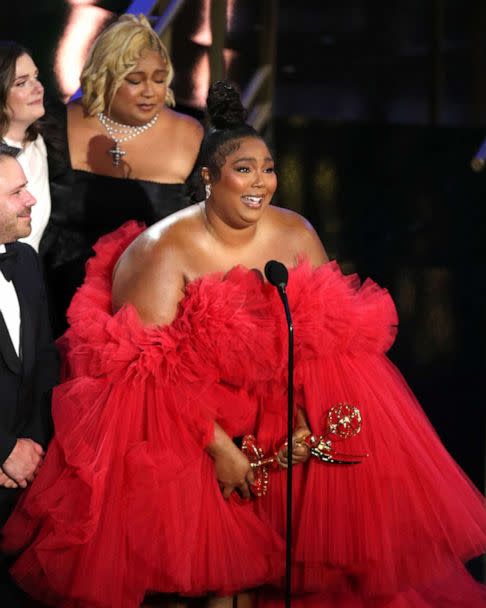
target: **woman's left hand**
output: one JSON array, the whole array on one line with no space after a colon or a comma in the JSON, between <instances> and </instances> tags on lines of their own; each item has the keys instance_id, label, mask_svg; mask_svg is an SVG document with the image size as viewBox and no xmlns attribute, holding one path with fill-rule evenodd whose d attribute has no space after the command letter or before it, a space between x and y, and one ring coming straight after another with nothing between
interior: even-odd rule
<instances>
[{"instance_id":1,"label":"woman's left hand","mask_svg":"<svg viewBox=\"0 0 486 608\"><path fill-rule=\"evenodd\" d=\"M310 430L306 427L298 427L294 432L292 438L292 464L301 464L306 462L310 455L309 447L302 440L310 434ZM286 442L280 449L277 455L277 460L281 467L288 468L288 447Z\"/></svg>"}]
</instances>

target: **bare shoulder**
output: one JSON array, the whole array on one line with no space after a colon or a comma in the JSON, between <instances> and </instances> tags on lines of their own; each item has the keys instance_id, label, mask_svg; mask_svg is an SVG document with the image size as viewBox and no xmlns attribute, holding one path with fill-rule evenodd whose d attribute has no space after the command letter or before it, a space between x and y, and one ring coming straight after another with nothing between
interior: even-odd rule
<instances>
[{"instance_id":1,"label":"bare shoulder","mask_svg":"<svg viewBox=\"0 0 486 608\"><path fill-rule=\"evenodd\" d=\"M184 182L193 169L199 150L203 135L203 129L199 122L191 117L166 108L161 115L158 127L158 131L154 131L154 146L158 147L164 159L164 180L160 176L158 181L177 181Z\"/></svg>"},{"instance_id":2,"label":"bare shoulder","mask_svg":"<svg viewBox=\"0 0 486 608\"><path fill-rule=\"evenodd\" d=\"M189 115L177 112L171 109L167 109L167 115L175 130L183 135L188 136L197 140L198 147L204 134L204 129L199 121Z\"/></svg>"},{"instance_id":3,"label":"bare shoulder","mask_svg":"<svg viewBox=\"0 0 486 608\"><path fill-rule=\"evenodd\" d=\"M148 323L162 324L171 322L175 316L178 303L184 294L186 260L187 254L187 234L197 230L199 211L196 205L182 210L158 222L140 234L121 256L115 268L112 286L112 299L114 311L128 302L134 305L142 319Z\"/></svg>"},{"instance_id":4,"label":"bare shoulder","mask_svg":"<svg viewBox=\"0 0 486 608\"><path fill-rule=\"evenodd\" d=\"M308 257L313 266L318 266L329 261L327 254L321 241L311 223L305 218L297 212L272 205L269 209L269 219L275 228L279 240L283 238L285 245L294 259L296 260L302 255Z\"/></svg>"},{"instance_id":5,"label":"bare shoulder","mask_svg":"<svg viewBox=\"0 0 486 608\"><path fill-rule=\"evenodd\" d=\"M142 272L153 267L166 265L170 257L171 261L185 251L185 242L188 232L192 232L200 214L198 205L192 205L166 217L148 228L136 238L121 256L115 269L114 279L125 266L134 266Z\"/></svg>"},{"instance_id":6,"label":"bare shoulder","mask_svg":"<svg viewBox=\"0 0 486 608\"><path fill-rule=\"evenodd\" d=\"M67 109L68 120L72 125L76 125L80 124L84 121L88 120L89 121L94 119L96 117L91 117L87 115L85 110L80 100L74 100L76 101L69 102L66 107Z\"/></svg>"},{"instance_id":7,"label":"bare shoulder","mask_svg":"<svg viewBox=\"0 0 486 608\"><path fill-rule=\"evenodd\" d=\"M70 146L74 148L74 156L76 160L76 151L83 150L87 147L89 138L100 132L101 126L96 116L89 116L86 112L80 101L77 100L67 105L67 122L68 138L70 142Z\"/></svg>"},{"instance_id":8,"label":"bare shoulder","mask_svg":"<svg viewBox=\"0 0 486 608\"><path fill-rule=\"evenodd\" d=\"M85 112L80 100L75 100L75 101L68 102L66 106L68 114L72 117L79 116L83 116Z\"/></svg>"}]
</instances>

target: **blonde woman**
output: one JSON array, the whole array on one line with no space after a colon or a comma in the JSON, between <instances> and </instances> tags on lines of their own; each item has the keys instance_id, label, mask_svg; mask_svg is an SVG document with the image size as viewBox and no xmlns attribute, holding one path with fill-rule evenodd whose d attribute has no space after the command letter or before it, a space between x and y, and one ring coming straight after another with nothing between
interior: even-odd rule
<instances>
[{"instance_id":1,"label":"blonde woman","mask_svg":"<svg viewBox=\"0 0 486 608\"><path fill-rule=\"evenodd\" d=\"M83 280L85 263L92 254L92 246L100 236L116 228L129 219L139 220L149 225L184 206L186 202L185 182L193 167L202 137L202 128L196 120L173 111L174 97L170 86L173 76L172 64L166 49L144 16L125 15L102 32L95 42L88 57L81 76L83 95L81 100L69 104L59 127L60 139L64 141L64 154L52 154L50 169L52 200L52 217L41 246L54 310L55 333L59 334L65 327L65 313L74 292Z\"/></svg>"}]
</instances>

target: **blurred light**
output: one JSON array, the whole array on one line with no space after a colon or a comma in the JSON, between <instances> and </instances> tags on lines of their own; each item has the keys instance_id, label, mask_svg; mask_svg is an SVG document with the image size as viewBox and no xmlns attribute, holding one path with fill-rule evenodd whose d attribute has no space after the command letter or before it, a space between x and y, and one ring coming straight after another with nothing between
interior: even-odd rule
<instances>
[{"instance_id":1,"label":"blurred light","mask_svg":"<svg viewBox=\"0 0 486 608\"><path fill-rule=\"evenodd\" d=\"M78 88L80 83L79 78L88 52L93 41L112 14L108 11L95 6L99 0L66 0L71 7L66 26L58 44L55 55L54 68L58 83L59 89L66 102Z\"/></svg>"},{"instance_id":2,"label":"blurred light","mask_svg":"<svg viewBox=\"0 0 486 608\"><path fill-rule=\"evenodd\" d=\"M204 46L211 46L212 42L211 21L210 16L211 4L210 0L206 0L202 2L200 14L200 21L201 25L198 31L192 36L192 41L199 45Z\"/></svg>"},{"instance_id":3,"label":"blurred light","mask_svg":"<svg viewBox=\"0 0 486 608\"><path fill-rule=\"evenodd\" d=\"M193 92L191 99L183 100L179 100L193 107L204 108L206 104L207 93L211 78L208 52L213 42L211 26L211 15L212 5L211 0L202 0L199 16L199 27L191 38L192 42L202 47L208 49L197 61L192 70L190 77L193 84ZM236 52L231 49L224 48L223 53L224 71L226 75L230 69L236 57ZM226 16L227 30L231 29L235 16L235 0L228 0Z\"/></svg>"},{"instance_id":4,"label":"blurred light","mask_svg":"<svg viewBox=\"0 0 486 608\"><path fill-rule=\"evenodd\" d=\"M231 31L233 29L233 25L235 16L235 0L227 0L227 31Z\"/></svg>"},{"instance_id":5,"label":"blurred light","mask_svg":"<svg viewBox=\"0 0 486 608\"><path fill-rule=\"evenodd\" d=\"M227 75L231 67L237 56L237 52L233 49L230 49L227 48L223 49L223 57L225 73Z\"/></svg>"},{"instance_id":6,"label":"blurred light","mask_svg":"<svg viewBox=\"0 0 486 608\"><path fill-rule=\"evenodd\" d=\"M207 53L204 53L194 65L190 77L191 81L193 84L193 93L190 101L190 105L194 105L195 107L204 108L206 104L207 93L209 87L210 73L209 58Z\"/></svg>"}]
</instances>

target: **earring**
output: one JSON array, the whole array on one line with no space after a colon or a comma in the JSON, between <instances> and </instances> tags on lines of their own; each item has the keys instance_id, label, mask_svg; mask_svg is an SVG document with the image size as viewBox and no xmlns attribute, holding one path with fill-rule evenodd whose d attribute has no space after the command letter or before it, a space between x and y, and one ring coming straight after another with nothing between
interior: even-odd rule
<instances>
[{"instance_id":1,"label":"earring","mask_svg":"<svg viewBox=\"0 0 486 608\"><path fill-rule=\"evenodd\" d=\"M205 190L206 200L208 200L210 198L211 194L211 185L210 183L206 183L205 186Z\"/></svg>"}]
</instances>

